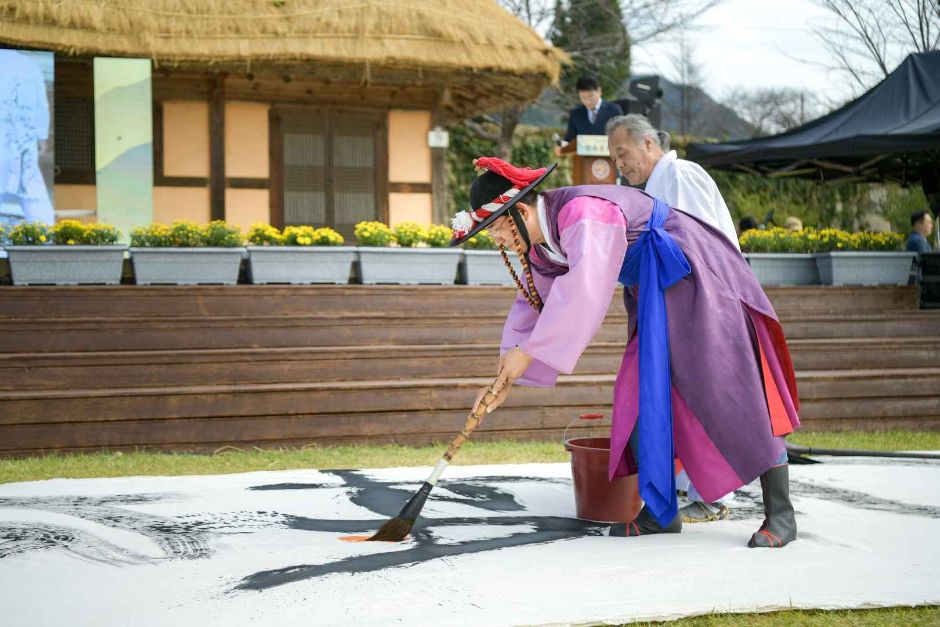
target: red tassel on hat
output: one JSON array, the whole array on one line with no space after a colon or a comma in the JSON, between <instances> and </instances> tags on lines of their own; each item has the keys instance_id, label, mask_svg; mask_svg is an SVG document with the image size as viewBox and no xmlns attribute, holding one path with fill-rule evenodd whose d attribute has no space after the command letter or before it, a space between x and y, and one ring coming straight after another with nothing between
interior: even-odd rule
<instances>
[{"instance_id":1,"label":"red tassel on hat","mask_svg":"<svg viewBox=\"0 0 940 627\"><path fill-rule=\"evenodd\" d=\"M473 163L477 167L485 169L495 173L510 181L513 185L521 189L527 186L544 174L546 172L546 168L533 169L528 167L524 168L517 167L497 157L482 157L474 160Z\"/></svg>"}]
</instances>

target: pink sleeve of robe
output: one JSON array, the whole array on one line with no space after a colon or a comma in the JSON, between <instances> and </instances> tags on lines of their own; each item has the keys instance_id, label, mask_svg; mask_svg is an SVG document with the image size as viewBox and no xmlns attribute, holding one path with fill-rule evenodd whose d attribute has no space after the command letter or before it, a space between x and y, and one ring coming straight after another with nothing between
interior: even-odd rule
<instances>
[{"instance_id":1,"label":"pink sleeve of robe","mask_svg":"<svg viewBox=\"0 0 940 627\"><path fill-rule=\"evenodd\" d=\"M561 245L566 253L569 267L568 272L553 279L533 273L537 288L544 301L542 313L535 312L521 296L517 297L505 324L501 348L503 352L517 345L535 360L517 383L537 387L551 387L560 373L571 374L579 358L601 326L608 310L627 248L625 219L620 209L612 203L592 197L578 197L567 203L558 215Z\"/></svg>"},{"instance_id":2,"label":"pink sleeve of robe","mask_svg":"<svg viewBox=\"0 0 940 627\"><path fill-rule=\"evenodd\" d=\"M516 346L522 346L529 338L539 319L539 314L518 291L516 297L503 328L500 354L502 354ZM558 374L557 370L537 360L533 360L526 372L515 382L521 385L536 387L552 387L555 383ZM541 275L533 271L533 278L537 290L543 301L549 297L555 278Z\"/></svg>"}]
</instances>

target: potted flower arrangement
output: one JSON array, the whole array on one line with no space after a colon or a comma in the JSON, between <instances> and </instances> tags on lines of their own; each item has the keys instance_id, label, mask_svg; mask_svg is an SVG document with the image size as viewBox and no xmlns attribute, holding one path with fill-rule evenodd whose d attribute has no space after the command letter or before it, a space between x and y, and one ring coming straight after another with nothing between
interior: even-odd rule
<instances>
[{"instance_id":1,"label":"potted flower arrangement","mask_svg":"<svg viewBox=\"0 0 940 627\"><path fill-rule=\"evenodd\" d=\"M176 221L170 225L156 224L131 230L131 258L133 262L136 284L233 284L237 283L242 254L246 251L242 245L243 237L238 227L221 221L214 221L202 226L186 221Z\"/></svg>"},{"instance_id":2,"label":"potted flower arrangement","mask_svg":"<svg viewBox=\"0 0 940 627\"><path fill-rule=\"evenodd\" d=\"M809 285L820 284L816 261L812 254L815 249L816 234L813 230L792 231L781 228L773 228L765 230L750 229L741 235L739 241L752 270L762 285Z\"/></svg>"},{"instance_id":3,"label":"potted flower arrangement","mask_svg":"<svg viewBox=\"0 0 940 627\"><path fill-rule=\"evenodd\" d=\"M514 285L513 279L507 269L501 253L497 250L497 246L492 236L484 229L463 243L463 259L461 269L461 282L472 285ZM521 264L515 252L506 251L518 276L523 277Z\"/></svg>"},{"instance_id":4,"label":"potted flower arrangement","mask_svg":"<svg viewBox=\"0 0 940 627\"><path fill-rule=\"evenodd\" d=\"M79 284L119 284L121 280L124 254L128 247L116 244L121 234L115 227L107 224L85 223L74 220L64 220L50 227L41 223L24 223L11 228L7 236L11 244L4 246L8 253L13 283L17 285L38 284L74 285Z\"/></svg>"},{"instance_id":5,"label":"potted flower arrangement","mask_svg":"<svg viewBox=\"0 0 940 627\"><path fill-rule=\"evenodd\" d=\"M353 228L359 244L359 274L362 283L369 284L385 283L400 284L454 284L460 259L460 250L448 248L451 232L449 228L437 225L426 227L413 222L403 222L393 230L381 222L361 222Z\"/></svg>"},{"instance_id":6,"label":"potted flower arrangement","mask_svg":"<svg viewBox=\"0 0 940 627\"><path fill-rule=\"evenodd\" d=\"M348 283L356 252L355 248L344 246L344 238L333 229L308 226L288 226L281 232L275 227L265 224L254 224L247 234L248 243L250 276L253 284L281 283L297 284L328 283L341 284Z\"/></svg>"},{"instance_id":7,"label":"potted flower arrangement","mask_svg":"<svg viewBox=\"0 0 940 627\"><path fill-rule=\"evenodd\" d=\"M868 232L850 233L836 229L827 228L817 231L817 244L815 256L821 281L824 285L876 285L881 284L906 285L917 253L903 252L904 236L898 233L872 233Z\"/></svg>"}]
</instances>

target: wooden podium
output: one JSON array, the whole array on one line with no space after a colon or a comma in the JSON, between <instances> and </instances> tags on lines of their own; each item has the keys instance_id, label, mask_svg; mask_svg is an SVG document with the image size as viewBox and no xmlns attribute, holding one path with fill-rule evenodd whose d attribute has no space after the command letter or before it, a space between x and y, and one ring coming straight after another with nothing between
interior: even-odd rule
<instances>
[{"instance_id":1,"label":"wooden podium","mask_svg":"<svg viewBox=\"0 0 940 627\"><path fill-rule=\"evenodd\" d=\"M609 155L607 144L607 137L603 135L578 135L575 141L571 142L561 149L562 155L569 155L573 158L572 179L572 185L615 184L617 174L616 169Z\"/></svg>"}]
</instances>

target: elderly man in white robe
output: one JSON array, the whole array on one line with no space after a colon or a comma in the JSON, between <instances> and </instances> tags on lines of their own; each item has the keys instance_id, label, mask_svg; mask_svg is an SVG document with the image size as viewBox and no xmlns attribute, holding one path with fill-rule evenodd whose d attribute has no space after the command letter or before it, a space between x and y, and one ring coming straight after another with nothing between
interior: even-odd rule
<instances>
[{"instance_id":1,"label":"elderly man in white robe","mask_svg":"<svg viewBox=\"0 0 940 627\"><path fill-rule=\"evenodd\" d=\"M695 218L723 234L740 250L732 218L714 180L696 163L677 158L676 150L668 150L669 134L654 128L647 118L637 113L612 118L606 126L610 155L622 176L634 187L642 186L646 193ZM711 503L705 503L683 469L676 480L677 489L687 491L688 504L678 511L684 523L706 522L728 518L734 494L730 493Z\"/></svg>"}]
</instances>

